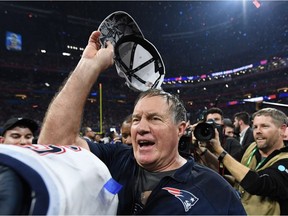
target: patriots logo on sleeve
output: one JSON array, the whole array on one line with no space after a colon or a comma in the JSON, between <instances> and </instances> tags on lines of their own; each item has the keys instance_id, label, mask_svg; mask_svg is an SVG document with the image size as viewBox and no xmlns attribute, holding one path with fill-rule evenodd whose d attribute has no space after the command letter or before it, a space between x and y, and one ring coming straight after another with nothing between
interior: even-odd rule
<instances>
[{"instance_id":1,"label":"patriots logo on sleeve","mask_svg":"<svg viewBox=\"0 0 288 216\"><path fill-rule=\"evenodd\" d=\"M189 192L185 190L182 190L174 188L169 187L165 187L161 189L167 190L170 194L174 195L177 199L181 201L184 207L185 212L188 212L192 206L194 206L199 199L196 196Z\"/></svg>"}]
</instances>

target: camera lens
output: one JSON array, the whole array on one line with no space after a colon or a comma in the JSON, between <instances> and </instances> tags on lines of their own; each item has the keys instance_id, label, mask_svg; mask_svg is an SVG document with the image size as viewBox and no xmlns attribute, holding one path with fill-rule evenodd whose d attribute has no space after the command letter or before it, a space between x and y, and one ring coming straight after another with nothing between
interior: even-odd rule
<instances>
[{"instance_id":1,"label":"camera lens","mask_svg":"<svg viewBox=\"0 0 288 216\"><path fill-rule=\"evenodd\" d=\"M200 123L195 127L194 134L195 138L200 141L208 141L215 137L215 133L213 124L205 123Z\"/></svg>"}]
</instances>

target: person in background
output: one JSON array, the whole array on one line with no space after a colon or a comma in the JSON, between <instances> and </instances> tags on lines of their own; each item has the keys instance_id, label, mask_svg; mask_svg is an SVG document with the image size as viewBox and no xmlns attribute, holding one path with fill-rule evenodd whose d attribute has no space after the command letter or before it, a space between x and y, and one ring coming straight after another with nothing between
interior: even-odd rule
<instances>
[{"instance_id":1,"label":"person in background","mask_svg":"<svg viewBox=\"0 0 288 216\"><path fill-rule=\"evenodd\" d=\"M228 137L232 137L235 138L234 130L234 126L231 120L232 119L226 118L223 119L224 131L224 135Z\"/></svg>"},{"instance_id":2,"label":"person in background","mask_svg":"<svg viewBox=\"0 0 288 216\"><path fill-rule=\"evenodd\" d=\"M255 141L253 135L253 131L251 127L250 126L251 122L250 121L250 115L246 112L239 112L234 115L234 121L235 133L238 134L239 134L239 139L240 143L245 150L249 145Z\"/></svg>"},{"instance_id":3,"label":"person in background","mask_svg":"<svg viewBox=\"0 0 288 216\"><path fill-rule=\"evenodd\" d=\"M96 134L90 127L82 127L81 131L82 135L82 138L89 141L93 141Z\"/></svg>"},{"instance_id":4,"label":"person in background","mask_svg":"<svg viewBox=\"0 0 288 216\"><path fill-rule=\"evenodd\" d=\"M239 142L235 138L231 137L225 137L225 129L223 120L224 120L223 112L220 108L215 107L208 109L205 115L205 121L207 121L213 119L215 123L222 127L222 132L220 131L222 134L220 134L221 140L220 138L221 144L226 151L230 153L229 154L233 155L241 151L242 148Z\"/></svg>"},{"instance_id":5,"label":"person in background","mask_svg":"<svg viewBox=\"0 0 288 216\"><path fill-rule=\"evenodd\" d=\"M113 144L122 142L121 137L118 132L117 132L115 128L114 127L111 131L111 128L109 132L107 132L107 136L105 136L109 139L108 143L110 144Z\"/></svg>"},{"instance_id":6,"label":"person in background","mask_svg":"<svg viewBox=\"0 0 288 216\"><path fill-rule=\"evenodd\" d=\"M11 118L3 125L1 134L0 139L0 143L19 145L33 144L33 140L36 136L36 132L37 132L39 127L36 121L33 120L28 118L19 117L17 118Z\"/></svg>"},{"instance_id":7,"label":"person in background","mask_svg":"<svg viewBox=\"0 0 288 216\"><path fill-rule=\"evenodd\" d=\"M119 193L119 202L117 214L129 215L134 214L153 215L160 214L164 215L210 214L227 215L232 214L241 215L246 213L235 190L219 175L207 167L195 163L193 159L186 159L180 156L178 149L178 143L186 128L187 114L183 104L176 96L157 89L153 89L140 93L133 110L131 132L132 148L119 142L113 145L95 144L85 141L78 136L80 124L88 94L101 73L113 64L114 50L112 44L108 41L102 49L99 42L100 31L94 31L91 35L79 63L71 74L64 86L51 103L45 117L44 122L39 138L39 143L53 143L61 145L76 145L81 146L89 150L104 162L110 171L112 176L122 187ZM73 109L69 108L73 105Z\"/></svg>"},{"instance_id":8,"label":"person in background","mask_svg":"<svg viewBox=\"0 0 288 216\"><path fill-rule=\"evenodd\" d=\"M96 133L94 139L94 143L103 143L103 139L102 141L103 135L102 134Z\"/></svg>"},{"instance_id":9,"label":"person in background","mask_svg":"<svg viewBox=\"0 0 288 216\"><path fill-rule=\"evenodd\" d=\"M288 146L288 127L287 127L284 134L284 142L285 146ZM288 122L288 119L287 120Z\"/></svg>"},{"instance_id":10,"label":"person in background","mask_svg":"<svg viewBox=\"0 0 288 216\"><path fill-rule=\"evenodd\" d=\"M234 179L235 183L235 187L241 195L241 200L248 215L288 215L288 147L285 147L283 140L284 134L288 124L287 117L282 111L272 108L264 108L254 113L252 117L253 119L253 131L255 142L249 145L244 154L240 163L224 150L220 143L218 133L217 134L216 138L211 140L210 144L218 157L219 162L223 164L229 171Z\"/></svg>"},{"instance_id":11,"label":"person in background","mask_svg":"<svg viewBox=\"0 0 288 216\"><path fill-rule=\"evenodd\" d=\"M127 116L126 117L123 122L121 126L120 130L122 141L123 144L132 145L131 136L131 128L132 120L132 116L131 114Z\"/></svg>"}]
</instances>

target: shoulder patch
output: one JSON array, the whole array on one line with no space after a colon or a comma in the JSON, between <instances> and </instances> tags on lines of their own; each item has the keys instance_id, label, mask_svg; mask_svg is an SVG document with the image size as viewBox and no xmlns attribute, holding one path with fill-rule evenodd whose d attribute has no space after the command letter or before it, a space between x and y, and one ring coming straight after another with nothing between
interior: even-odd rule
<instances>
[{"instance_id":1,"label":"shoulder patch","mask_svg":"<svg viewBox=\"0 0 288 216\"><path fill-rule=\"evenodd\" d=\"M279 171L288 173L288 171L286 167L282 165L279 165L278 168Z\"/></svg>"}]
</instances>

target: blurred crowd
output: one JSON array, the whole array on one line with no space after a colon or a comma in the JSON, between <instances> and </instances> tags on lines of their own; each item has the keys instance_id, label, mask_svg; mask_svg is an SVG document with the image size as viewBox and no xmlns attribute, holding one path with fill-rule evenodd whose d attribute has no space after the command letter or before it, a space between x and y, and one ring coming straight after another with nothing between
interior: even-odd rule
<instances>
[{"instance_id":1,"label":"blurred crowd","mask_svg":"<svg viewBox=\"0 0 288 216\"><path fill-rule=\"evenodd\" d=\"M250 113L260 108L266 106L260 103L240 103L233 106L228 104L228 102L237 100L241 101L245 98L271 95L276 94L274 102L287 103L288 97L277 98L277 94L287 92L287 81L283 78L287 76L287 65L280 59L272 60L264 67L254 68L253 71L240 76L228 77L219 80L203 82L196 84L190 84L178 86L163 85L164 90L177 94L185 104L188 111L191 122L194 122L201 118L202 113L209 108L217 106L225 111L225 116L230 118L238 111L245 110ZM6 61L1 63L0 83L1 95L1 113L6 113L0 117L1 126L6 121L7 117L11 117L20 115L29 117L36 120L41 124L43 120L45 111L47 110L49 103L65 80L65 77L69 74L77 59L66 59L62 57L52 57L49 59L54 59L61 58L54 62L48 61L39 56L35 59L42 59L43 62L38 64L32 61L19 61L24 57L13 54ZM98 132L104 133L110 130L110 128L117 128L119 131L122 120L131 113L132 109L137 93L128 88L125 84L125 79L118 77L114 68L110 68L107 72L102 75L99 80L101 84L102 102L100 106L100 89L99 85L95 84L92 89L86 105L83 120L83 125L88 125ZM285 111L285 107L277 107L281 110Z\"/></svg>"}]
</instances>

